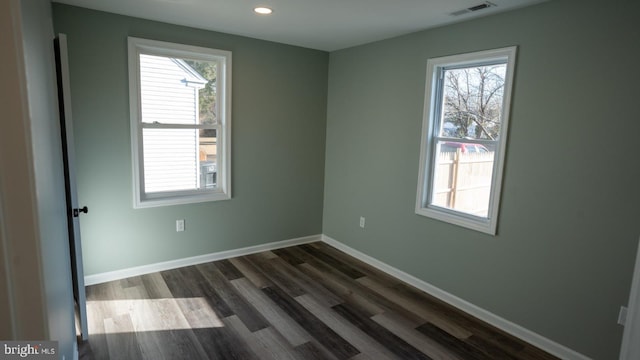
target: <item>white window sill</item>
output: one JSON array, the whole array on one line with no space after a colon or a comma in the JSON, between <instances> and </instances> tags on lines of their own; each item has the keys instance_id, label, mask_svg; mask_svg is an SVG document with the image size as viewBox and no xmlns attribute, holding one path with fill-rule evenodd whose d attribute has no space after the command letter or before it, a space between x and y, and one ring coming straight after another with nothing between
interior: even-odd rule
<instances>
[{"instance_id":1,"label":"white window sill","mask_svg":"<svg viewBox=\"0 0 640 360\"><path fill-rule=\"evenodd\" d=\"M416 214L452 224L491 235L496 235L496 222L489 219L476 217L472 215L463 214L452 211L450 212L444 209L437 208L426 208L420 207L415 209Z\"/></svg>"},{"instance_id":2,"label":"white window sill","mask_svg":"<svg viewBox=\"0 0 640 360\"><path fill-rule=\"evenodd\" d=\"M135 199L134 207L135 209L156 207L164 206L188 204L197 203L228 200L232 198L225 193L221 192L217 192L215 193L201 194L168 196L155 198L139 199Z\"/></svg>"}]
</instances>

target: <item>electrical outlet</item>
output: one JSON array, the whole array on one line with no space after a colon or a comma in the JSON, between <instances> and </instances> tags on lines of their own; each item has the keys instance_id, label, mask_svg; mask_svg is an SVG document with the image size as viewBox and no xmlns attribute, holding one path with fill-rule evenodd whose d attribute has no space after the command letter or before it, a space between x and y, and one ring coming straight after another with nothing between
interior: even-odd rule
<instances>
[{"instance_id":1,"label":"electrical outlet","mask_svg":"<svg viewBox=\"0 0 640 360\"><path fill-rule=\"evenodd\" d=\"M183 219L179 219L181 220L176 220L176 232L181 232L185 231L185 220Z\"/></svg>"},{"instance_id":2,"label":"electrical outlet","mask_svg":"<svg viewBox=\"0 0 640 360\"><path fill-rule=\"evenodd\" d=\"M362 228L366 227L365 226L365 217L360 216L362 217L360 217L359 226Z\"/></svg>"},{"instance_id":3,"label":"electrical outlet","mask_svg":"<svg viewBox=\"0 0 640 360\"><path fill-rule=\"evenodd\" d=\"M628 311L627 307L621 305L617 323L620 325L625 326L627 318L627 311Z\"/></svg>"}]
</instances>

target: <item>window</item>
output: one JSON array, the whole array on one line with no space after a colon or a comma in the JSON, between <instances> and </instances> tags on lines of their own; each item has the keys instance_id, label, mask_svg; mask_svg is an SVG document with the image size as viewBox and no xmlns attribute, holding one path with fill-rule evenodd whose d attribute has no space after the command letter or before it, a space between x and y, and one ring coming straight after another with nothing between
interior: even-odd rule
<instances>
[{"instance_id":1,"label":"window","mask_svg":"<svg viewBox=\"0 0 640 360\"><path fill-rule=\"evenodd\" d=\"M516 51L515 47L500 49L429 59L427 65L427 81L422 136L419 178L416 205L417 214L495 235L496 231L509 114L511 91Z\"/></svg>"},{"instance_id":2,"label":"window","mask_svg":"<svg viewBox=\"0 0 640 360\"><path fill-rule=\"evenodd\" d=\"M134 193L134 208L223 200L231 197L230 111L231 97L231 52L129 37L128 41L129 51L130 113Z\"/></svg>"}]
</instances>

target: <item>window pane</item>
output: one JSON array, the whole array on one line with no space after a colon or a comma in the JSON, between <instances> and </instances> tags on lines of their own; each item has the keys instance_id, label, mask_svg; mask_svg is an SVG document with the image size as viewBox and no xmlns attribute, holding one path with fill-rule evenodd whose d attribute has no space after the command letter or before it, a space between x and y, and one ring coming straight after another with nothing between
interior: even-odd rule
<instances>
[{"instance_id":1,"label":"window pane","mask_svg":"<svg viewBox=\"0 0 640 360\"><path fill-rule=\"evenodd\" d=\"M198 171L197 167L198 155L198 144L197 130L193 129L143 129L144 180L145 192L149 193L165 191L189 190L198 189Z\"/></svg>"},{"instance_id":2,"label":"window pane","mask_svg":"<svg viewBox=\"0 0 640 360\"><path fill-rule=\"evenodd\" d=\"M216 124L217 120L216 97L216 78L217 62L197 61L159 56L140 54L141 111L143 123L180 124Z\"/></svg>"},{"instance_id":3,"label":"window pane","mask_svg":"<svg viewBox=\"0 0 640 360\"><path fill-rule=\"evenodd\" d=\"M144 128L143 133L144 175L145 193L173 191L204 189L215 189L217 185L217 139L215 130Z\"/></svg>"},{"instance_id":4,"label":"window pane","mask_svg":"<svg viewBox=\"0 0 640 360\"><path fill-rule=\"evenodd\" d=\"M495 65L477 66L467 68L449 69L443 69L442 109L440 135L444 137L497 140L500 132L506 68L506 64L499 64Z\"/></svg>"},{"instance_id":5,"label":"window pane","mask_svg":"<svg viewBox=\"0 0 640 360\"><path fill-rule=\"evenodd\" d=\"M486 218L488 214L494 158L494 152L479 144L439 141L434 162L435 164L431 205L442 207Z\"/></svg>"},{"instance_id":6,"label":"window pane","mask_svg":"<svg viewBox=\"0 0 640 360\"><path fill-rule=\"evenodd\" d=\"M217 129L204 129L199 131L199 155L200 177L200 189L215 189L217 186Z\"/></svg>"}]
</instances>

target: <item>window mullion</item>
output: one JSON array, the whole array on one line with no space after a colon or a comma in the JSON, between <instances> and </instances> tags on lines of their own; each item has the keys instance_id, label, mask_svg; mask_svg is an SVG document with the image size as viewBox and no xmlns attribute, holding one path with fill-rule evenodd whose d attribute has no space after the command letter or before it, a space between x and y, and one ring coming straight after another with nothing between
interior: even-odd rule
<instances>
[{"instance_id":1,"label":"window mullion","mask_svg":"<svg viewBox=\"0 0 640 360\"><path fill-rule=\"evenodd\" d=\"M488 144L493 145L491 144L496 144L500 141L497 140L479 139L455 138L451 137L433 136L434 142L442 141L440 142L452 142L468 144L480 144L484 145Z\"/></svg>"},{"instance_id":2,"label":"window mullion","mask_svg":"<svg viewBox=\"0 0 640 360\"><path fill-rule=\"evenodd\" d=\"M144 128L170 129L216 129L218 125L202 124L182 124L160 123L142 123L141 127Z\"/></svg>"}]
</instances>

